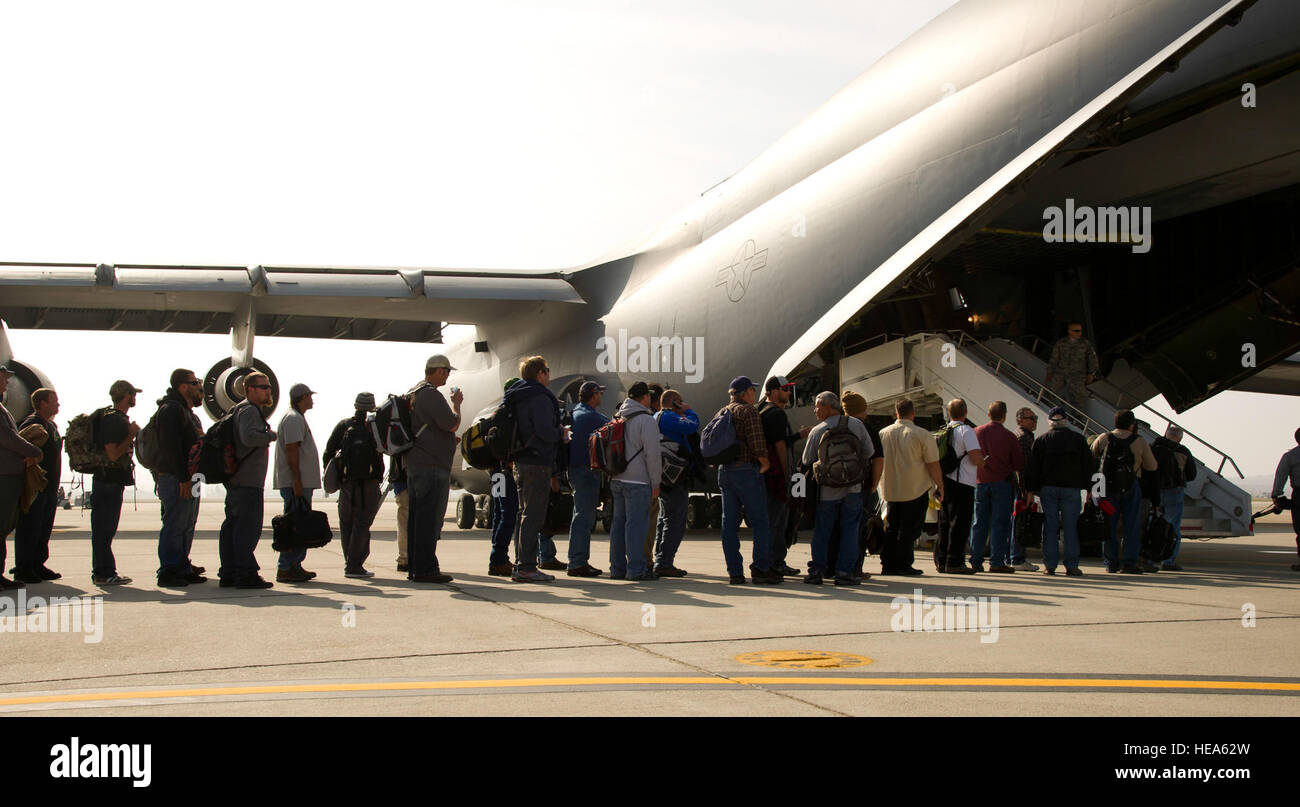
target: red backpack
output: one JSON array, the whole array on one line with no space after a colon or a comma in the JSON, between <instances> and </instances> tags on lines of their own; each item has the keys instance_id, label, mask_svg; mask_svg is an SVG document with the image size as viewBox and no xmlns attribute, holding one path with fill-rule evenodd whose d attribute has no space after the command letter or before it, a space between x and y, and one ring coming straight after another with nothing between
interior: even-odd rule
<instances>
[{"instance_id":1,"label":"red backpack","mask_svg":"<svg viewBox=\"0 0 1300 807\"><path fill-rule=\"evenodd\" d=\"M589 438L589 449L590 469L603 472L610 476L621 474L627 469L629 462L644 450L644 446L631 457L626 454L626 420L616 416L591 434ZM649 415L644 411L632 412L628 419L640 415Z\"/></svg>"}]
</instances>

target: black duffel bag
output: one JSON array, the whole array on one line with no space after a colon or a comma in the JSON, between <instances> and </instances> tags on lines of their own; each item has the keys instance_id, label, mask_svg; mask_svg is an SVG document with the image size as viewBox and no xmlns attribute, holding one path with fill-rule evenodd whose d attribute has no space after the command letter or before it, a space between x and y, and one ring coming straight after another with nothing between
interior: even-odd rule
<instances>
[{"instance_id":1,"label":"black duffel bag","mask_svg":"<svg viewBox=\"0 0 1300 807\"><path fill-rule=\"evenodd\" d=\"M1022 510L1015 515L1013 523L1014 536L1019 546L1033 548L1042 547L1045 518L1044 513L1035 506L1031 506Z\"/></svg>"},{"instance_id":2,"label":"black duffel bag","mask_svg":"<svg viewBox=\"0 0 1300 807\"><path fill-rule=\"evenodd\" d=\"M273 538L273 550L279 552L318 548L325 546L331 540L332 536L327 514L323 512L312 510L307 500L303 497L297 497L289 512L272 518Z\"/></svg>"},{"instance_id":3,"label":"black duffel bag","mask_svg":"<svg viewBox=\"0 0 1300 807\"><path fill-rule=\"evenodd\" d=\"M1078 539L1080 545L1099 543L1109 538L1109 526L1104 513L1096 503L1089 497L1077 521Z\"/></svg>"},{"instance_id":4,"label":"black duffel bag","mask_svg":"<svg viewBox=\"0 0 1300 807\"><path fill-rule=\"evenodd\" d=\"M1176 545L1176 533L1172 524L1166 520L1157 508L1153 508L1149 516L1143 533L1141 551L1143 556L1153 562L1164 561L1173 555Z\"/></svg>"}]
</instances>

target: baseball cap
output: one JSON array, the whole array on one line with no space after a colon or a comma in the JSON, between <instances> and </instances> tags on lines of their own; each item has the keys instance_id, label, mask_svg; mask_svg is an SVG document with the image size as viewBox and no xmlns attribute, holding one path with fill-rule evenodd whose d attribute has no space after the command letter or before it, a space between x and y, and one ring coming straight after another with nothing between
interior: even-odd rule
<instances>
[{"instance_id":1,"label":"baseball cap","mask_svg":"<svg viewBox=\"0 0 1300 807\"><path fill-rule=\"evenodd\" d=\"M637 381L628 389L628 397L634 399L642 397L650 393L649 385L643 381Z\"/></svg>"},{"instance_id":2,"label":"baseball cap","mask_svg":"<svg viewBox=\"0 0 1300 807\"><path fill-rule=\"evenodd\" d=\"M372 411L376 408L375 396L369 392L362 392L357 395L354 401L354 408L359 410Z\"/></svg>"},{"instance_id":3,"label":"baseball cap","mask_svg":"<svg viewBox=\"0 0 1300 807\"><path fill-rule=\"evenodd\" d=\"M143 392L142 389L134 387L130 382L123 380L117 380L111 386L109 392L110 398L114 400L118 400L129 394Z\"/></svg>"},{"instance_id":4,"label":"baseball cap","mask_svg":"<svg viewBox=\"0 0 1300 807\"><path fill-rule=\"evenodd\" d=\"M303 383L297 383L290 388L289 395L291 401L297 400L310 394L315 394L315 392L307 385Z\"/></svg>"},{"instance_id":5,"label":"baseball cap","mask_svg":"<svg viewBox=\"0 0 1300 807\"><path fill-rule=\"evenodd\" d=\"M435 354L427 359L425 367L426 372L433 369L442 368L446 368L450 370L457 370L450 363L448 358L442 354Z\"/></svg>"},{"instance_id":6,"label":"baseball cap","mask_svg":"<svg viewBox=\"0 0 1300 807\"><path fill-rule=\"evenodd\" d=\"M1062 407L1054 407L1049 410L1049 420L1064 420L1067 416L1065 409Z\"/></svg>"},{"instance_id":7,"label":"baseball cap","mask_svg":"<svg viewBox=\"0 0 1300 807\"><path fill-rule=\"evenodd\" d=\"M779 388L790 387L796 386L784 376L772 376L767 379L765 386L765 391L769 392Z\"/></svg>"},{"instance_id":8,"label":"baseball cap","mask_svg":"<svg viewBox=\"0 0 1300 807\"><path fill-rule=\"evenodd\" d=\"M730 391L741 392L757 386L746 376L738 376L731 381L729 387Z\"/></svg>"},{"instance_id":9,"label":"baseball cap","mask_svg":"<svg viewBox=\"0 0 1300 807\"><path fill-rule=\"evenodd\" d=\"M586 401L599 392L606 391L607 387L599 384L593 381L587 381L582 384L579 391L579 397L580 401Z\"/></svg>"}]
</instances>

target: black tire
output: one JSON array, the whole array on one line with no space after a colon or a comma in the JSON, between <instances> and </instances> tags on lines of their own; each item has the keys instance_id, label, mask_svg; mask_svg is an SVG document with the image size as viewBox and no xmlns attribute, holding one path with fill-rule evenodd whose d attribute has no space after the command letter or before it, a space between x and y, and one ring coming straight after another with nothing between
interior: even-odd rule
<instances>
[{"instance_id":1,"label":"black tire","mask_svg":"<svg viewBox=\"0 0 1300 807\"><path fill-rule=\"evenodd\" d=\"M473 528L476 513L473 494L465 493L459 497L457 504L457 526L464 531Z\"/></svg>"},{"instance_id":2,"label":"black tire","mask_svg":"<svg viewBox=\"0 0 1300 807\"><path fill-rule=\"evenodd\" d=\"M708 525L710 529L720 529L722 525L722 504L720 496L710 497L708 504Z\"/></svg>"},{"instance_id":3,"label":"black tire","mask_svg":"<svg viewBox=\"0 0 1300 807\"><path fill-rule=\"evenodd\" d=\"M490 497L482 494L475 499L476 506L475 527L482 529L494 529L494 511Z\"/></svg>"},{"instance_id":4,"label":"black tire","mask_svg":"<svg viewBox=\"0 0 1300 807\"><path fill-rule=\"evenodd\" d=\"M693 529L705 529L708 525L708 510L709 506L708 499L703 496L694 496L689 499L688 514L688 528Z\"/></svg>"},{"instance_id":5,"label":"black tire","mask_svg":"<svg viewBox=\"0 0 1300 807\"><path fill-rule=\"evenodd\" d=\"M602 497L597 509L595 527L607 534L611 532L613 517L613 506L612 499Z\"/></svg>"}]
</instances>

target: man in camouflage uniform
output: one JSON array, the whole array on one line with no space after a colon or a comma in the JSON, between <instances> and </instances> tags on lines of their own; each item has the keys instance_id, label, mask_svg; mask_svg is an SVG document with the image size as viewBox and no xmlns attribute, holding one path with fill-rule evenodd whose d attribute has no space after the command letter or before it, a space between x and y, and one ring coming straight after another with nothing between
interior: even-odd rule
<instances>
[{"instance_id":1,"label":"man in camouflage uniform","mask_svg":"<svg viewBox=\"0 0 1300 807\"><path fill-rule=\"evenodd\" d=\"M1077 408L1081 408L1088 397L1086 385L1094 382L1099 372L1099 363L1095 350L1083 336L1081 323L1072 322L1068 324L1068 337L1058 340L1052 348L1045 385Z\"/></svg>"}]
</instances>

